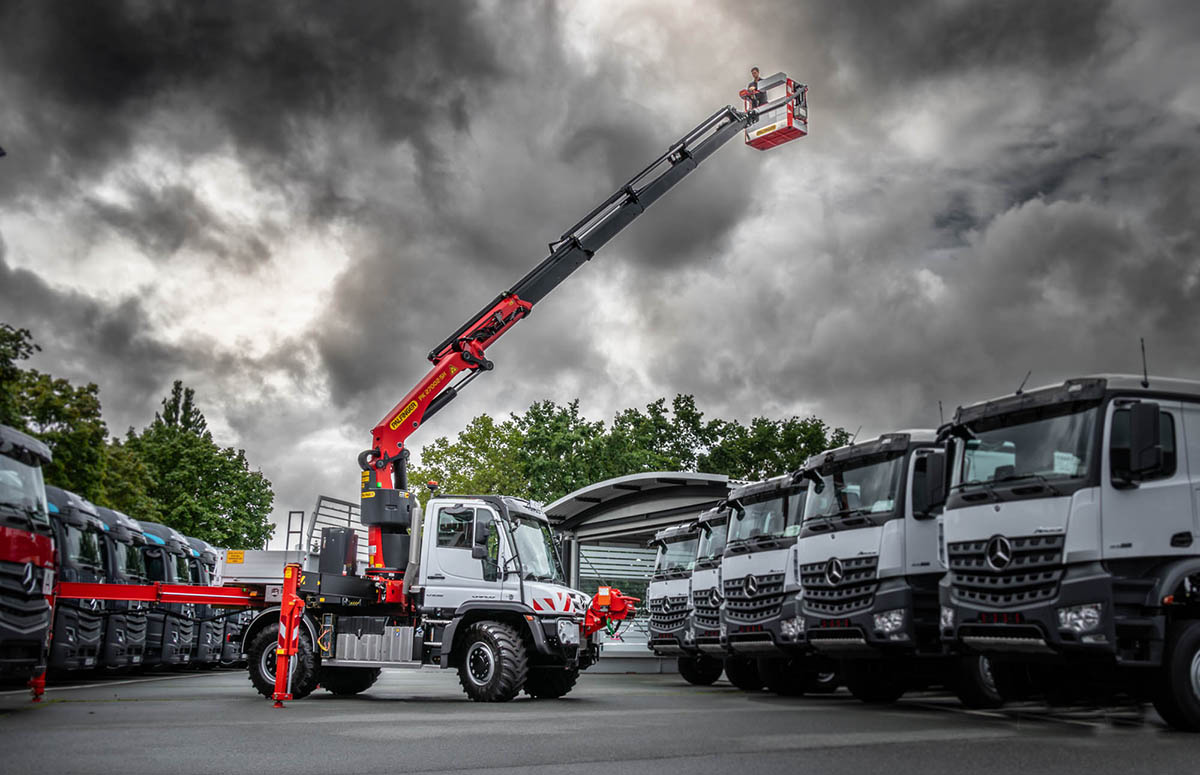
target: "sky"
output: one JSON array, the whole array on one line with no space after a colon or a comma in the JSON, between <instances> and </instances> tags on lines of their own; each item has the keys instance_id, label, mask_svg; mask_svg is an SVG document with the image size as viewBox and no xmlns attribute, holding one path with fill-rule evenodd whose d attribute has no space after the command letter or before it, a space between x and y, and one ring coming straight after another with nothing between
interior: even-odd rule
<instances>
[{"instance_id":1,"label":"sky","mask_svg":"<svg viewBox=\"0 0 1200 775\"><path fill-rule=\"evenodd\" d=\"M275 485L277 515L311 507L319 494L355 498L357 463L375 424L428 369L425 353L545 256L549 242L711 112L737 100L752 65L809 84L810 136L765 153L731 142L579 270L488 352L497 365L409 440L412 447L458 432L473 415L518 413L536 400L573 401L596 420L674 393L692 393L710 417L815 415L862 435L938 424L940 411L1016 390L1093 372L1138 372L1144 336L1152 374L1199 378L1200 286L1200 5L1190 2L960 2L668 2L27 2L0 2L0 321L31 329L42 348L31 366L79 382L96 382L111 432L145 426L176 378L192 386L219 443L241 448Z\"/></svg>"}]
</instances>

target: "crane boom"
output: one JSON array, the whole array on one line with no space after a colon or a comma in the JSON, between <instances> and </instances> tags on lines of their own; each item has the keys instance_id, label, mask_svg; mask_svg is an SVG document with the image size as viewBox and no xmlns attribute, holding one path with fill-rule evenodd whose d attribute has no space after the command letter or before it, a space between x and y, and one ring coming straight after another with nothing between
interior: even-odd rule
<instances>
[{"instance_id":1,"label":"crane boom","mask_svg":"<svg viewBox=\"0 0 1200 775\"><path fill-rule=\"evenodd\" d=\"M452 400L467 383L494 365L485 355L486 349L522 318L527 317L535 305L648 208L733 137L755 123L762 114L799 99L799 90L745 113L728 106L718 110L669 147L667 151L634 176L549 245L550 254L519 281L498 296L429 352L428 358L434 366L384 417L373 430L373 446L359 455L359 464L363 471L364 488L407 488L405 440L421 425Z\"/></svg>"}]
</instances>

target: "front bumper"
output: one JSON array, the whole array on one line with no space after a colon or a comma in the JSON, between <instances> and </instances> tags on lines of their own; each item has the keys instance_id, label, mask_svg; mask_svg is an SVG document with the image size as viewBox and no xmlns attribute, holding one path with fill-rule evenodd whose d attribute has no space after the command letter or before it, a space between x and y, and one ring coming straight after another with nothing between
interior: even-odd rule
<instances>
[{"instance_id":1,"label":"front bumper","mask_svg":"<svg viewBox=\"0 0 1200 775\"><path fill-rule=\"evenodd\" d=\"M651 627L649 634L648 647L656 656L676 656L696 653L697 649L684 638L688 630L686 625L681 627L665 630L657 630Z\"/></svg>"},{"instance_id":2,"label":"front bumper","mask_svg":"<svg viewBox=\"0 0 1200 775\"><path fill-rule=\"evenodd\" d=\"M818 651L839 658L922 656L942 656L946 650L940 640L937 620L918 617L914 604L913 588L905 579L897 578L882 580L873 596L871 605L862 610L833 617L805 611L806 631L809 643ZM897 610L904 611L903 624L897 631L886 633L875 629L875 614Z\"/></svg>"},{"instance_id":3,"label":"front bumper","mask_svg":"<svg viewBox=\"0 0 1200 775\"><path fill-rule=\"evenodd\" d=\"M947 574L939 589L940 603L954 611L953 625L940 629L944 642L956 651L992 655L1054 660L1065 658L1086 658L1109 659L1117 657L1120 640L1113 610L1114 595L1111 575L1097 563L1065 567L1056 595L1026 606L992 607L965 601L954 595L952 574ZM1131 652L1139 655L1137 661L1154 661L1161 652L1163 625L1160 617L1137 622L1120 635L1126 642L1135 641ZM1087 632L1078 633L1058 627L1057 609L1100 602L1103 607L1098 627Z\"/></svg>"},{"instance_id":4,"label":"front bumper","mask_svg":"<svg viewBox=\"0 0 1200 775\"><path fill-rule=\"evenodd\" d=\"M73 601L63 601L58 605L55 615L55 627L49 657L50 669L69 671L91 669L98 666L103 645L104 627L104 616L82 608Z\"/></svg>"},{"instance_id":5,"label":"front bumper","mask_svg":"<svg viewBox=\"0 0 1200 775\"><path fill-rule=\"evenodd\" d=\"M792 636L784 631L784 622L802 620L802 610L794 595L789 595L781 605L777 616L754 622L745 622L722 615L722 633L719 640L724 649L740 656L759 657L799 656L813 652L803 632Z\"/></svg>"}]
</instances>

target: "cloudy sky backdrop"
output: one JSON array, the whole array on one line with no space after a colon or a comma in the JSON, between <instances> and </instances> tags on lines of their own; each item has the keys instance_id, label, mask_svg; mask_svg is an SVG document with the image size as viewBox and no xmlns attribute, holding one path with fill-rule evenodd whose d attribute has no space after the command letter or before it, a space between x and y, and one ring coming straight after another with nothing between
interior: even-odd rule
<instances>
[{"instance_id":1,"label":"cloudy sky backdrop","mask_svg":"<svg viewBox=\"0 0 1200 775\"><path fill-rule=\"evenodd\" d=\"M574 400L595 418L675 392L694 393L709 412L734 418L812 413L864 434L938 422L938 410L1014 390L1028 369L1035 385L1095 371L1137 371L1139 336L1146 336L1152 371L1199 379L1200 285L1200 6L1192 2L865 2L92 3L0 1L0 246L0 320L31 328L44 349L33 365L76 381L96 381L111 430L144 425L175 378L192 384L220 442L243 447L275 484L278 509L309 508L319 492L353 498L358 478L353 456L369 442L369 429L427 369L426 351L545 255L546 243L718 106L734 102L752 64L810 84L811 137L765 154L731 144L611 244L490 352L499 365L412 440L455 434L473 414L518 412L537 399Z\"/></svg>"}]
</instances>

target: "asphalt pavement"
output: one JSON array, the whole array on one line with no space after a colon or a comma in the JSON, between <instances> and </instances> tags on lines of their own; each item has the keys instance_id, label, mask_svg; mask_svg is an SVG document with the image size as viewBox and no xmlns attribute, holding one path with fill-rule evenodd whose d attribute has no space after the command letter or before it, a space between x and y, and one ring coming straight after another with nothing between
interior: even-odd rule
<instances>
[{"instance_id":1,"label":"asphalt pavement","mask_svg":"<svg viewBox=\"0 0 1200 775\"><path fill-rule=\"evenodd\" d=\"M30 704L22 692L0 692L0 773L405 773L590 773L651 775L725 773L748 775L779 772L983 775L987 773L1194 773L1200 761L1200 736L1169 731L1151 708L1049 709L1033 703L988 713L965 711L949 696L932 693L908 697L892 707L866 707L842 692L829 697L783 698L762 692L747 694L722 681L711 687L692 687L673 675L584 675L573 693L560 701L520 699L506 704L476 704L465 699L450 672L390 670L366 695L340 699L321 691L278 710L255 693L241 671L84 681L51 688L42 703Z\"/></svg>"}]
</instances>

